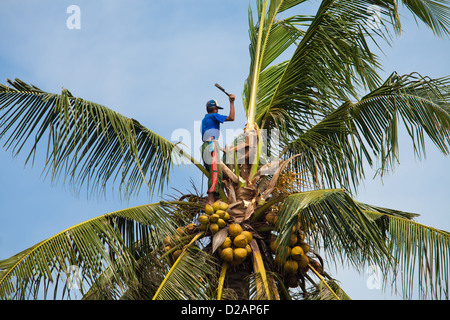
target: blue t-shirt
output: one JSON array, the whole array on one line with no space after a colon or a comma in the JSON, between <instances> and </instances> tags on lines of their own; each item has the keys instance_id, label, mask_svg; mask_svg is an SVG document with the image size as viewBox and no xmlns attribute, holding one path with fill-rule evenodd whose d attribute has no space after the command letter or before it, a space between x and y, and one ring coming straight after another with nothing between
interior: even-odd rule
<instances>
[{"instance_id":1,"label":"blue t-shirt","mask_svg":"<svg viewBox=\"0 0 450 320\"><path fill-rule=\"evenodd\" d=\"M220 124L224 122L227 118L227 116L218 114L219 113L209 113L211 114L206 114L203 120L202 121L201 132L202 130L202 141L206 141L210 140L211 137L216 140L219 137L220 133Z\"/></svg>"}]
</instances>

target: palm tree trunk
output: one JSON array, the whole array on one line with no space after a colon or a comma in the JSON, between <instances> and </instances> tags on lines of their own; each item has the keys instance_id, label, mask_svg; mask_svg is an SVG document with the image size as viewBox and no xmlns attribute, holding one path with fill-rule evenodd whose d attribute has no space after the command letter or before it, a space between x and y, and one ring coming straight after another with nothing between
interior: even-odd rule
<instances>
[{"instance_id":1,"label":"palm tree trunk","mask_svg":"<svg viewBox=\"0 0 450 320\"><path fill-rule=\"evenodd\" d=\"M249 290L249 285L248 281L249 277L253 271L249 263L245 262L247 263L242 263L235 267L233 266L229 268L231 269L227 272L227 276L225 284L225 288L232 292L231 294L224 298L243 300L248 300L250 295Z\"/></svg>"}]
</instances>

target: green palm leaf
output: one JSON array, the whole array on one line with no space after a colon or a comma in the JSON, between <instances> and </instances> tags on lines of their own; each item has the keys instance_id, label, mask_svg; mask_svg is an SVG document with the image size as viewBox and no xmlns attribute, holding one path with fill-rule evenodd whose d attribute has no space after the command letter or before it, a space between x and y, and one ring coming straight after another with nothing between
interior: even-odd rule
<instances>
[{"instance_id":1,"label":"green palm leaf","mask_svg":"<svg viewBox=\"0 0 450 320\"><path fill-rule=\"evenodd\" d=\"M391 268L381 269L383 273L386 284L390 276L392 287L397 288L397 278L400 278L401 284L401 291L406 298L412 298L415 290L415 285L417 285L418 296L423 299L431 298L434 299L444 299L448 300L450 296L449 288L450 262L450 233L445 231L426 226L401 216L397 215L391 215L367 209L366 214L383 221L385 227L387 243L392 254L394 263Z\"/></svg>"},{"instance_id":2,"label":"green palm leaf","mask_svg":"<svg viewBox=\"0 0 450 320\"><path fill-rule=\"evenodd\" d=\"M27 147L31 147L26 162L33 160L39 145L47 143L44 169L54 182L61 176L69 180L76 190L84 184L91 191L104 191L108 181L118 181L123 194L127 197L138 192L144 183L151 191L161 191L168 181L173 159L179 157L178 152L173 152L176 145L146 128L137 121L123 116L101 105L74 97L65 88L59 95L45 92L34 86L18 80L9 82L10 87L0 84L0 138L5 139L4 146L17 154Z\"/></svg>"},{"instance_id":3,"label":"green palm leaf","mask_svg":"<svg viewBox=\"0 0 450 320\"><path fill-rule=\"evenodd\" d=\"M394 72L381 86L354 103L346 102L306 130L299 133L297 138L287 143L284 150L288 155L302 154L293 160L298 172L305 171L309 172L315 184L323 186L342 186L348 189L355 188L364 176L364 164L375 166L374 158L379 160L378 168L382 174L392 168L398 158L398 136L399 126L403 123L412 141L414 150L419 157L425 153L425 136L431 139L439 150L444 154L448 154L450 141L450 102L449 77L434 79L425 78L415 74L399 76Z\"/></svg>"},{"instance_id":4,"label":"green palm leaf","mask_svg":"<svg viewBox=\"0 0 450 320\"><path fill-rule=\"evenodd\" d=\"M8 259L0 261L0 297L4 299L11 298L16 299L37 298L40 294L47 295L42 289L52 284L58 287L58 281L63 280L64 273L67 273L71 266L76 266L84 286L80 291L84 294L88 288L96 284L113 284L112 292L116 292L114 296L121 296L129 286L136 285L136 253L135 243L139 240L144 241L140 250L141 254L155 249L162 245L162 240L165 236L177 233L172 222L173 212L169 207L158 204L150 204L122 210L97 217L69 228L27 249ZM63 297L67 290L68 281L65 282ZM53 294L58 294L56 289Z\"/></svg>"},{"instance_id":5,"label":"green palm leaf","mask_svg":"<svg viewBox=\"0 0 450 320\"><path fill-rule=\"evenodd\" d=\"M287 247L292 228L299 221L305 230L309 230L316 243L320 243L326 253L335 261L339 260L343 263L343 257L359 270L366 262L378 265L383 261L390 259L390 255L379 228L374 219L365 215L347 193L341 189L324 189L293 194L287 197L281 208L276 225L280 247L283 248Z\"/></svg>"}]
</instances>

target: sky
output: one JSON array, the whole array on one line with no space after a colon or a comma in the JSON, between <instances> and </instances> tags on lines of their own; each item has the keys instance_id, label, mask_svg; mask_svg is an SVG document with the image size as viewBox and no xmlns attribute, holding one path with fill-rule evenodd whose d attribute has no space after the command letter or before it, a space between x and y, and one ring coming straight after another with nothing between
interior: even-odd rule
<instances>
[{"instance_id":1,"label":"sky","mask_svg":"<svg viewBox=\"0 0 450 320\"><path fill-rule=\"evenodd\" d=\"M228 92L236 94L236 122L227 123L227 128L237 129L244 128L245 120L242 104L242 88L249 71L248 34L248 0L142 0L126 1L2 0L0 6L0 28L2 35L0 46L0 82L5 84L7 79L18 78L49 92L59 93L63 86L75 96L99 103L139 122L170 140L178 128L192 132L191 142L194 146L196 124L203 118L206 100L216 99L228 110L227 97L213 86L219 82ZM42 175L43 159L38 157L33 165L24 166L26 153L13 157L10 151L0 149L0 260L11 256L71 226L97 216L125 208L159 200L150 198L144 193L127 201L121 201L115 192L109 190L104 198L91 198L82 192L78 195L61 182L54 184ZM450 194L448 184L450 179L449 160L428 142L426 159L420 161L414 157L410 142L403 134L400 139L400 163L392 173L381 180L368 169L367 178L357 191L354 199L371 204L421 214L416 222L450 231L450 210L446 202ZM414 71L435 78L450 75L448 56L450 40L437 38L422 24L417 25L407 12L402 11L404 32L395 38L392 47L383 46L382 64L384 69L381 73L384 79L394 70L401 74L408 74ZM400 296L370 285L371 270L360 274L351 269L330 266L329 272L340 281L343 289L354 299L399 299ZM200 191L202 181L200 172L189 164L173 170L170 185L182 191L191 191L191 178ZM76 12L69 10L72 4L79 8L79 20L71 20ZM163 196L174 194L168 189ZM309 6L298 10L312 10Z\"/></svg>"}]
</instances>

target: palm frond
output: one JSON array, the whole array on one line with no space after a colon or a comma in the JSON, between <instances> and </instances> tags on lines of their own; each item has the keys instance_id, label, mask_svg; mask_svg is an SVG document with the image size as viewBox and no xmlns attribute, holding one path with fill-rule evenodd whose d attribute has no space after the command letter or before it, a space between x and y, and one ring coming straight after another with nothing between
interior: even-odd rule
<instances>
[{"instance_id":1,"label":"palm frond","mask_svg":"<svg viewBox=\"0 0 450 320\"><path fill-rule=\"evenodd\" d=\"M118 181L123 195L127 197L138 192L144 184L149 188L149 192L161 191L167 183L174 159L180 156L178 152L174 152L175 144L146 128L137 121L126 117L101 105L75 97L67 90L63 88L61 94L52 94L17 79L13 81L8 81L9 86L0 85L0 138L4 139L4 147L11 150L16 155L26 148L30 148L26 161L34 161L39 145L47 144L44 167L44 172L51 175L52 181L56 181L62 176L72 184L76 190L84 185L89 192L104 191L108 183Z\"/></svg>"},{"instance_id":2,"label":"palm frond","mask_svg":"<svg viewBox=\"0 0 450 320\"><path fill-rule=\"evenodd\" d=\"M339 285L336 281L332 279L328 280L322 279L319 285L308 292L308 299L313 300L351 300L349 296L345 292Z\"/></svg>"},{"instance_id":3,"label":"palm frond","mask_svg":"<svg viewBox=\"0 0 450 320\"><path fill-rule=\"evenodd\" d=\"M430 298L435 299L449 299L450 295L449 289L450 285L450 232L437 229L427 226L398 215L390 215L383 213L370 210L366 210L366 214L378 219L383 219L387 234L387 241L389 249L392 254L394 263L391 268L381 268L386 284L388 281L388 277L392 275L390 283L397 290L397 279L400 278L401 284L401 292L405 298L413 298L414 291L417 292L419 298L424 299Z\"/></svg>"},{"instance_id":4,"label":"palm frond","mask_svg":"<svg viewBox=\"0 0 450 320\"><path fill-rule=\"evenodd\" d=\"M403 123L411 139L415 153L419 157L425 154L425 134L443 154L448 154L450 141L450 77L435 79L424 77L416 73L400 76L394 72L383 85L365 96L359 101L353 105L350 112L355 128L358 132L360 145L366 143L375 156L380 159L380 169L382 173L392 167L398 157L398 136L399 124ZM370 157L367 158L371 164Z\"/></svg>"},{"instance_id":5,"label":"palm frond","mask_svg":"<svg viewBox=\"0 0 450 320\"><path fill-rule=\"evenodd\" d=\"M286 51L287 47L295 45L295 51L290 60L262 70L258 85L258 103L256 107L256 118L258 126L268 128L272 126L272 112L281 109L285 110L290 116L284 119L294 126L297 121L302 122L305 116L313 116L315 112L323 113L333 105L335 101L344 100L356 95L356 86L360 84L372 89L380 82L375 70L379 65L376 57L369 49L366 38L371 39L370 32L364 22L371 16L367 9L370 4L366 1L323 1L314 17L297 15L265 27L266 34L275 33L284 30L283 42L285 46L277 47L277 56ZM382 14L388 14L388 9L382 7ZM306 31L300 30L298 26L305 27Z\"/></svg>"},{"instance_id":6,"label":"palm frond","mask_svg":"<svg viewBox=\"0 0 450 320\"><path fill-rule=\"evenodd\" d=\"M215 288L211 288L211 283L216 284L217 267L211 256L198 248L194 246L189 246L182 253L165 277L155 294L152 300L189 300L196 299L207 300L214 299L213 293L215 292Z\"/></svg>"},{"instance_id":7,"label":"palm frond","mask_svg":"<svg viewBox=\"0 0 450 320\"><path fill-rule=\"evenodd\" d=\"M94 218L67 229L25 250L10 258L0 261L0 298L5 299L20 299L46 297L48 290L42 290L52 285L58 287L58 280L64 281L65 276L73 265L79 272L80 280L84 287L80 289L83 295L94 284L104 284L99 277L108 275L107 279L108 283L113 283L114 287L110 291L115 297L119 297L136 279L136 250L135 246L138 240L143 240L144 252L162 245L162 240L165 236L176 233L176 228L172 223L172 211L168 208L159 204L150 204L121 210ZM66 281L63 290L63 296L69 294L66 287L71 284ZM54 298L59 291L54 289Z\"/></svg>"},{"instance_id":8,"label":"palm frond","mask_svg":"<svg viewBox=\"0 0 450 320\"><path fill-rule=\"evenodd\" d=\"M443 154L448 154L450 141L450 94L449 77L434 79L425 78L415 73L402 76L393 73L381 86L354 103L348 101L303 132L299 133L298 138L287 143L285 147L286 155L301 154L294 162L298 171L309 171L314 183L322 187L331 187L342 186L347 189L355 188L364 176L364 163L374 167L382 174L393 168L398 158L398 137L399 125L403 123L411 139L414 150L420 158L425 152L425 135L429 138ZM375 163L373 158L378 159L380 164Z\"/></svg>"},{"instance_id":9,"label":"palm frond","mask_svg":"<svg viewBox=\"0 0 450 320\"><path fill-rule=\"evenodd\" d=\"M390 255L379 228L374 219L370 218L361 211L347 193L341 189L325 189L304 192L293 194L287 197L280 210L276 224L279 246L281 250L287 246L293 226L299 221L303 228L316 244L320 244L327 256L343 264L345 259L358 270L367 263L378 265L390 259Z\"/></svg>"},{"instance_id":10,"label":"palm frond","mask_svg":"<svg viewBox=\"0 0 450 320\"><path fill-rule=\"evenodd\" d=\"M419 19L429 27L433 32L435 34L439 36L448 36L450 33L450 2L447 0L432 0L410 1L403 0L402 2L407 9L413 13L416 20Z\"/></svg>"}]
</instances>

